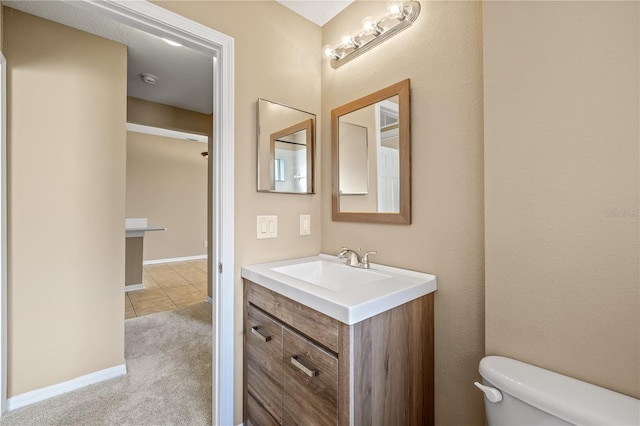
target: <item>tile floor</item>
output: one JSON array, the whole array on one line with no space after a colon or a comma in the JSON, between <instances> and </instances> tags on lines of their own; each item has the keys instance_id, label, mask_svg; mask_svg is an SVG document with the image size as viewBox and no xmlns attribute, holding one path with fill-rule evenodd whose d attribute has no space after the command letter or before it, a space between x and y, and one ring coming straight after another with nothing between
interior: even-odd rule
<instances>
[{"instance_id":1,"label":"tile floor","mask_svg":"<svg viewBox=\"0 0 640 426\"><path fill-rule=\"evenodd\" d=\"M144 289L125 293L125 319L137 317L153 313L171 310L204 301L207 294L207 259L149 265L143 267L143 281Z\"/></svg>"}]
</instances>

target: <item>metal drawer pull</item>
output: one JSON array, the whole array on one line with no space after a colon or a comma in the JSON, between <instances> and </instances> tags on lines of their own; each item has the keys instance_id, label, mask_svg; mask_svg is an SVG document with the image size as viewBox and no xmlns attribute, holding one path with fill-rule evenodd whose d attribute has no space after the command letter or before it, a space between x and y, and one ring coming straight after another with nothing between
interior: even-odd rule
<instances>
[{"instance_id":1,"label":"metal drawer pull","mask_svg":"<svg viewBox=\"0 0 640 426\"><path fill-rule=\"evenodd\" d=\"M310 369L297 360L297 355L293 355L291 358L291 363L296 367L302 371L308 376L310 377L314 377L318 375L319 374L317 369Z\"/></svg>"},{"instance_id":2,"label":"metal drawer pull","mask_svg":"<svg viewBox=\"0 0 640 426\"><path fill-rule=\"evenodd\" d=\"M251 328L251 332L260 338L263 342L267 342L271 340L271 336L267 335L266 336L261 333L258 330L258 326L255 326Z\"/></svg>"}]
</instances>

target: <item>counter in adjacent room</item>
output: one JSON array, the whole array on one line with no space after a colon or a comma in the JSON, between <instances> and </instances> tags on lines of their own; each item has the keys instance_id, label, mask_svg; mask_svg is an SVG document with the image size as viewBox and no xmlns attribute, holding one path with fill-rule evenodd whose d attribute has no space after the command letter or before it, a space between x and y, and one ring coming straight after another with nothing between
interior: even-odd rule
<instances>
[{"instance_id":1,"label":"counter in adjacent room","mask_svg":"<svg viewBox=\"0 0 640 426\"><path fill-rule=\"evenodd\" d=\"M145 232L152 231L165 231L165 228L148 224L147 218L126 218L125 226L126 236L125 284L125 291L131 291L143 289L142 275L143 271L143 242Z\"/></svg>"}]
</instances>

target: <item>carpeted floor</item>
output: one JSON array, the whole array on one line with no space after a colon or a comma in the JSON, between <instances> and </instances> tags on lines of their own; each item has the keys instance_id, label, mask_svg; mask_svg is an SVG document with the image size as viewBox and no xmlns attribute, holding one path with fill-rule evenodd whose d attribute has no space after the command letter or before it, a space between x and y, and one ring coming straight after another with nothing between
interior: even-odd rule
<instances>
[{"instance_id":1,"label":"carpeted floor","mask_svg":"<svg viewBox=\"0 0 640 426\"><path fill-rule=\"evenodd\" d=\"M211 425L211 363L212 359L211 306L205 302L172 311L125 320L125 354L128 374L7 413L0 419L0 425L184 425Z\"/></svg>"}]
</instances>

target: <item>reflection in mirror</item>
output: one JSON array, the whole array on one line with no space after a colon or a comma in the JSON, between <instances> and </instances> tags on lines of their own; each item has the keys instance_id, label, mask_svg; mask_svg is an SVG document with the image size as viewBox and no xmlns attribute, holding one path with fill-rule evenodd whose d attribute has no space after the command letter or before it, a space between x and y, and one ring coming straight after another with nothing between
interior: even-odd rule
<instances>
[{"instance_id":1,"label":"reflection in mirror","mask_svg":"<svg viewBox=\"0 0 640 426\"><path fill-rule=\"evenodd\" d=\"M369 176L368 157L368 127L345 121L341 121L339 128L339 140L343 142L339 154L339 172L341 177L339 190L341 195L363 195L368 193Z\"/></svg>"},{"instance_id":2,"label":"reflection in mirror","mask_svg":"<svg viewBox=\"0 0 640 426\"><path fill-rule=\"evenodd\" d=\"M258 191L265 192L304 193L314 193L314 169L315 115L263 99L258 99Z\"/></svg>"},{"instance_id":3,"label":"reflection in mirror","mask_svg":"<svg viewBox=\"0 0 640 426\"><path fill-rule=\"evenodd\" d=\"M363 222L409 224L410 220L410 134L409 79L338 108L332 110L332 157L334 176L333 219Z\"/></svg>"}]
</instances>

